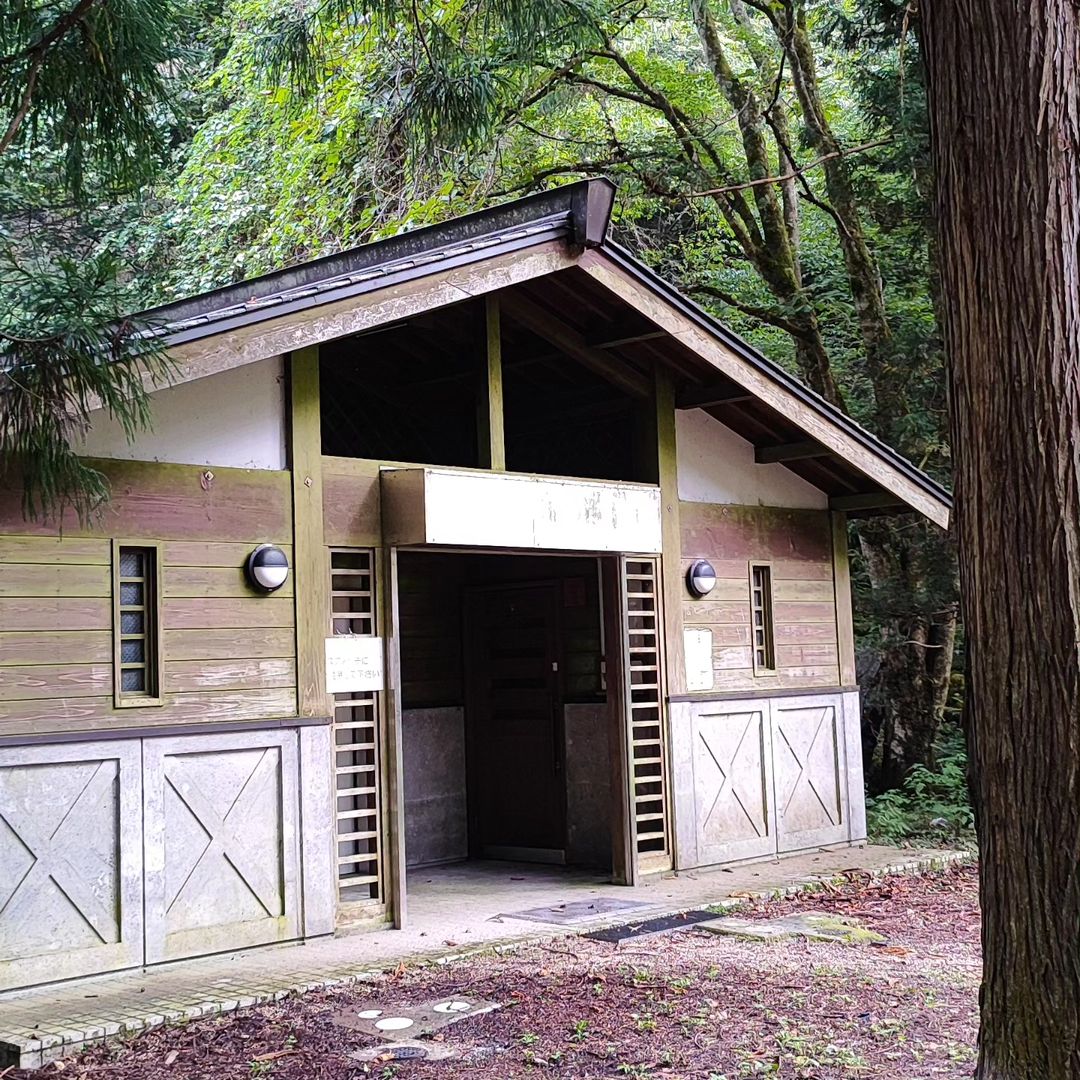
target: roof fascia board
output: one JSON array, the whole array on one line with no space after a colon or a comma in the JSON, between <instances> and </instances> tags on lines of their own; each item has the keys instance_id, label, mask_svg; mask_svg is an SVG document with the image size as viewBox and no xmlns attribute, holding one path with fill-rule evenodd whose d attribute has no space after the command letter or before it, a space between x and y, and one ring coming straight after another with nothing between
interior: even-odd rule
<instances>
[{"instance_id":1,"label":"roof fascia board","mask_svg":"<svg viewBox=\"0 0 1080 1080\"><path fill-rule=\"evenodd\" d=\"M582 252L564 237L539 243L524 251L518 247L495 254L488 248L466 263L428 263L423 274L406 271L401 276L387 275L374 280L367 289L330 301L324 293L313 304L287 311L277 308L261 311L262 317L229 327L215 323L204 335L175 344L169 350L178 370L169 385L176 385L338 338L363 332L574 266Z\"/></svg>"},{"instance_id":2,"label":"roof fascia board","mask_svg":"<svg viewBox=\"0 0 1080 1080\"><path fill-rule=\"evenodd\" d=\"M431 252L475 242L494 234L534 225L546 217L563 219L575 243L583 247L596 246L606 237L615 187L607 178L592 178L565 185L366 244L200 294L173 301L132 316L142 322L158 326L185 321L211 312L234 307L285 291L300 289L405 259L423 256Z\"/></svg>"},{"instance_id":3,"label":"roof fascia board","mask_svg":"<svg viewBox=\"0 0 1080 1080\"><path fill-rule=\"evenodd\" d=\"M481 244L441 257L437 255L419 255L403 261L397 270L391 264L384 269L360 270L350 276L350 280L336 280L291 291L279 302L254 302L234 314L215 317L176 330L164 329L164 336L169 347L223 333L255 323L358 297L392 286L489 259L494 255L502 255L541 245L549 241L568 237L567 220L551 221L550 228L520 234L485 245Z\"/></svg>"},{"instance_id":4,"label":"roof fascia board","mask_svg":"<svg viewBox=\"0 0 1080 1080\"><path fill-rule=\"evenodd\" d=\"M585 251L578 265L597 282L642 312L726 376L796 423L807 435L844 459L846 463L942 528L948 528L951 501L946 491L889 447L844 416L724 328L701 309L689 301L623 249L606 243L601 251Z\"/></svg>"}]
</instances>

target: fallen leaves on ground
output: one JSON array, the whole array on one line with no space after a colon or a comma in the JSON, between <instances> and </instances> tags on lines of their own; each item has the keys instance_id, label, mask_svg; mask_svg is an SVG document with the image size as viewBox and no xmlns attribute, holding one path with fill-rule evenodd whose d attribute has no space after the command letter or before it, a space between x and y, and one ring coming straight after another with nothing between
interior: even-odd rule
<instances>
[{"instance_id":1,"label":"fallen leaves on ground","mask_svg":"<svg viewBox=\"0 0 1080 1080\"><path fill-rule=\"evenodd\" d=\"M896 1080L968 1077L973 1059L980 966L976 873L974 867L956 867L923 876L874 879L855 874L816 894L754 904L739 914L766 919L801 910L853 917L887 938L885 945L852 945L796 940L767 944L708 934L693 927L614 944L567 937L502 956L485 956L437 966L399 970L379 981L303 995L245 1012L151 1032L130 1042L107 1045L66 1063L65 1074L90 1080L357 1080L369 1076L384 1080L512 1080L519 1077L653 1077L723 1080L757 1076L813 1080L862 1077ZM445 1027L434 1038L457 1051L455 1060L359 1063L348 1056L375 1040L331 1023L330 1016L344 1007L390 1007L436 999L454 993L496 1000L503 1008Z\"/></svg>"}]
</instances>

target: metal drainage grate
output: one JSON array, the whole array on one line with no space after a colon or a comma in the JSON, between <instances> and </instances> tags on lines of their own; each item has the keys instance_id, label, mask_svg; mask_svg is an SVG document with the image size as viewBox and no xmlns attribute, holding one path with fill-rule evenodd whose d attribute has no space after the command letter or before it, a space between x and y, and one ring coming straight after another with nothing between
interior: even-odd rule
<instances>
[{"instance_id":1,"label":"metal drainage grate","mask_svg":"<svg viewBox=\"0 0 1080 1080\"><path fill-rule=\"evenodd\" d=\"M618 926L592 932L584 935L591 940L613 943L673 930L688 928L696 924L716 919L716 913L704 911L689 911L674 915L651 919L641 923Z\"/></svg>"},{"instance_id":2,"label":"metal drainage grate","mask_svg":"<svg viewBox=\"0 0 1080 1080\"><path fill-rule=\"evenodd\" d=\"M647 903L605 897L595 899L575 901L502 914L503 918L564 925L585 922L607 915L649 907Z\"/></svg>"}]
</instances>

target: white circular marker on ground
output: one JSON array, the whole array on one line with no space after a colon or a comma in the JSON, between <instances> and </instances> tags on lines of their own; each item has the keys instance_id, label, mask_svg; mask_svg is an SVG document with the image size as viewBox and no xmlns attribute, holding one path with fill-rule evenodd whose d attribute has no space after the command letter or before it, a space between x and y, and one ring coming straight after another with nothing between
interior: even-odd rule
<instances>
[{"instance_id":1,"label":"white circular marker on ground","mask_svg":"<svg viewBox=\"0 0 1080 1080\"><path fill-rule=\"evenodd\" d=\"M434 1006L434 1011L445 1014L450 1013L467 1011L471 1008L471 1004L464 1001L445 1001Z\"/></svg>"},{"instance_id":2,"label":"white circular marker on ground","mask_svg":"<svg viewBox=\"0 0 1080 1080\"><path fill-rule=\"evenodd\" d=\"M378 1009L369 1009L357 1013L357 1016L362 1019L374 1019L382 1015L382 1010Z\"/></svg>"},{"instance_id":3,"label":"white circular marker on ground","mask_svg":"<svg viewBox=\"0 0 1080 1080\"><path fill-rule=\"evenodd\" d=\"M379 1030L390 1031L403 1030L413 1026L415 1022L413 1019L402 1017L388 1017L384 1019L376 1021L375 1025Z\"/></svg>"}]
</instances>

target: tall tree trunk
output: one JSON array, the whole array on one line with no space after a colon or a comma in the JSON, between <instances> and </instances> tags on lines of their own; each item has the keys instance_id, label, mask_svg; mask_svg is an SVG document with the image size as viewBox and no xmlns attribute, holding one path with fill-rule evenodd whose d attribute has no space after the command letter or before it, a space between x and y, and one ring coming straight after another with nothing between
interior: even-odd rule
<instances>
[{"instance_id":1,"label":"tall tree trunk","mask_svg":"<svg viewBox=\"0 0 1080 1080\"><path fill-rule=\"evenodd\" d=\"M1080 670L1080 165L1080 31L1077 4L1066 0L930 0L923 15L937 179L947 346L950 356L960 571L968 646L968 699L972 786L981 845L984 963L978 1077L982 1080L1073 1080L1080 1075Z\"/></svg>"}]
</instances>

